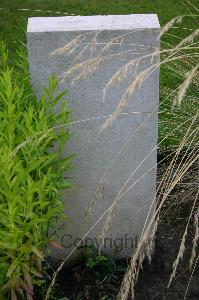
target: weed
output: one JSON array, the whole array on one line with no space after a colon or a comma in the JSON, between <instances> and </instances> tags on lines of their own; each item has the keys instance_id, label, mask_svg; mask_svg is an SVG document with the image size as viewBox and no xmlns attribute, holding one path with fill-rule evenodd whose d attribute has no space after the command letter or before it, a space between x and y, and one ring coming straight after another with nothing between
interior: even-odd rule
<instances>
[{"instance_id":1,"label":"weed","mask_svg":"<svg viewBox=\"0 0 199 300\"><path fill-rule=\"evenodd\" d=\"M83 248L83 259L85 267L84 271L85 275L92 277L90 278L95 278L96 285L100 285L101 283L105 281L109 283L110 283L113 278L117 278L118 274L124 273L127 269L123 267L122 266L117 264L110 256L99 254L99 253L95 247L88 245L87 246Z\"/></svg>"}]
</instances>

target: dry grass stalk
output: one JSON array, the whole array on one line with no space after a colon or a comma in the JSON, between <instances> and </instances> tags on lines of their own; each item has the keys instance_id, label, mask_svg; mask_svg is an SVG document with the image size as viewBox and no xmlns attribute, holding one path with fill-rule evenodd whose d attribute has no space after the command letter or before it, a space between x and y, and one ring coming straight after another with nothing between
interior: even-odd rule
<instances>
[{"instance_id":1,"label":"dry grass stalk","mask_svg":"<svg viewBox=\"0 0 199 300\"><path fill-rule=\"evenodd\" d=\"M69 52L69 54L76 49L79 45L79 44L85 36L85 34L82 34L77 36L68 43L65 46L55 50L56 51L51 52L51 55L60 55L66 52Z\"/></svg>"},{"instance_id":2,"label":"dry grass stalk","mask_svg":"<svg viewBox=\"0 0 199 300\"><path fill-rule=\"evenodd\" d=\"M179 49L179 48L184 46L188 44L192 44L195 38L197 38L199 34L199 29L198 29L194 31L193 32L182 40L174 49L174 50Z\"/></svg>"},{"instance_id":3,"label":"dry grass stalk","mask_svg":"<svg viewBox=\"0 0 199 300\"><path fill-rule=\"evenodd\" d=\"M88 49L88 45L84 46L82 50L77 54L73 60L73 64L74 64L79 60L80 61L81 60L83 55L86 51Z\"/></svg>"},{"instance_id":4,"label":"dry grass stalk","mask_svg":"<svg viewBox=\"0 0 199 300\"><path fill-rule=\"evenodd\" d=\"M105 46L100 50L99 55L100 56L104 55L105 52L112 47L112 45L116 44L120 44L120 46L123 42L124 37L129 35L133 33L135 31L136 31L136 29L132 31L131 31L118 36L114 37L108 42L107 42ZM144 47L146 46L144 45L139 45ZM134 45L136 44L132 44L130 45Z\"/></svg>"},{"instance_id":5,"label":"dry grass stalk","mask_svg":"<svg viewBox=\"0 0 199 300\"><path fill-rule=\"evenodd\" d=\"M101 178L103 179L101 180L93 197L91 200L90 204L85 213L86 220L87 220L91 217L92 211L92 210L95 206L97 201L104 198L104 191L105 193L107 183L105 182L105 178Z\"/></svg>"},{"instance_id":6,"label":"dry grass stalk","mask_svg":"<svg viewBox=\"0 0 199 300\"><path fill-rule=\"evenodd\" d=\"M195 30L189 35L183 39L182 39L180 43L178 43L175 47L171 49L169 56L165 59L165 62L169 62L171 57L175 57L177 54L177 53L182 51L182 47L186 45L187 45L187 49L185 50L190 50L194 48L192 46L191 48L194 39L199 35L199 29ZM184 57L188 57L187 53Z\"/></svg>"},{"instance_id":7,"label":"dry grass stalk","mask_svg":"<svg viewBox=\"0 0 199 300\"><path fill-rule=\"evenodd\" d=\"M160 192L160 196L158 200L159 201L161 201L161 196L165 194L166 193L167 195L167 192L174 181L175 182L179 177L179 182L183 176L184 172L184 166L185 168L187 163L190 160L196 155L197 151L194 149L198 147L196 145L192 150L188 156L188 157L184 162L184 158L186 154L186 152L180 161L183 162L182 167L178 167L177 169L173 174L173 168L174 170L176 163L177 165L177 161L179 153L174 158L168 168L168 170L162 180L163 186L162 190ZM173 176L173 177L171 176L172 174ZM168 175L168 180L167 178ZM172 168L171 166L172 164ZM185 146L185 143L184 144ZM181 166L181 163L180 164Z\"/></svg>"},{"instance_id":8,"label":"dry grass stalk","mask_svg":"<svg viewBox=\"0 0 199 300\"><path fill-rule=\"evenodd\" d=\"M128 61L128 63L127 63L115 72L113 76L110 78L105 87L103 90L103 99L105 99L106 94L108 89L109 89L114 85L120 85L127 77L131 68L136 65L137 66L139 64L140 60L135 59Z\"/></svg>"},{"instance_id":9,"label":"dry grass stalk","mask_svg":"<svg viewBox=\"0 0 199 300\"><path fill-rule=\"evenodd\" d=\"M97 38L99 34L101 31L97 31L94 36L92 40L91 41L91 45L90 52L92 56L96 51L97 49L96 44L97 46Z\"/></svg>"},{"instance_id":10,"label":"dry grass stalk","mask_svg":"<svg viewBox=\"0 0 199 300\"><path fill-rule=\"evenodd\" d=\"M114 43L119 43L120 38L122 41L122 37L121 36L117 36L113 38L101 49L101 50L99 54L99 55L103 55L105 51L106 52Z\"/></svg>"},{"instance_id":11,"label":"dry grass stalk","mask_svg":"<svg viewBox=\"0 0 199 300\"><path fill-rule=\"evenodd\" d=\"M165 34L170 28L172 28L175 23L178 24L176 23L181 23L184 16L178 16L176 17L175 17L165 24L160 33L159 38Z\"/></svg>"},{"instance_id":12,"label":"dry grass stalk","mask_svg":"<svg viewBox=\"0 0 199 300\"><path fill-rule=\"evenodd\" d=\"M175 100L174 101L174 107L176 104L181 105L181 103L184 98L189 87L193 81L193 78L197 75L199 67L199 64L197 64L192 70L187 73L187 77L186 79L180 86L178 94Z\"/></svg>"},{"instance_id":13,"label":"dry grass stalk","mask_svg":"<svg viewBox=\"0 0 199 300\"><path fill-rule=\"evenodd\" d=\"M76 64L63 73L60 78L62 82L67 78L73 75L77 72L79 72L79 76L78 74L73 81L75 80L79 80L85 78L92 73L96 72L100 65L102 61L102 58L98 57L100 58L92 58L85 61L81 63L77 64Z\"/></svg>"},{"instance_id":14,"label":"dry grass stalk","mask_svg":"<svg viewBox=\"0 0 199 300\"><path fill-rule=\"evenodd\" d=\"M199 238L199 209L198 207L197 214L196 212L194 220L195 228L195 233L193 241L193 244L191 256L189 264L190 265L190 269L191 269L196 256L196 249Z\"/></svg>"},{"instance_id":15,"label":"dry grass stalk","mask_svg":"<svg viewBox=\"0 0 199 300\"><path fill-rule=\"evenodd\" d=\"M195 134L196 136L198 129L192 131L192 128L196 121L197 121L198 115L197 113L196 116L194 116L190 125L189 126L187 131L180 144L175 152L175 154L170 163L164 175L163 176L161 183L159 187L160 190L159 191L160 197L163 192L163 190L166 190L174 179L180 167L182 162L184 161L184 157L186 157L187 153L191 147L194 139L193 137L192 140L193 141L189 142L188 147L185 152L183 157L182 157L181 161L178 165L178 166L174 173L174 170L178 159L180 154L183 149L185 145L187 140L189 140L192 135L196 130ZM162 189L160 189L160 188L162 184ZM159 199L156 200L159 201Z\"/></svg>"},{"instance_id":16,"label":"dry grass stalk","mask_svg":"<svg viewBox=\"0 0 199 300\"><path fill-rule=\"evenodd\" d=\"M134 73L136 73L137 68L141 61L147 58L147 57L151 57L151 65L157 56L159 57L160 51L158 48L154 48L154 51L151 53L143 56L137 59L134 59L130 60L124 65L117 70L109 80L103 90L103 98L105 98L108 89L109 89L114 85L120 85L127 77L133 66L134 67Z\"/></svg>"},{"instance_id":17,"label":"dry grass stalk","mask_svg":"<svg viewBox=\"0 0 199 300\"><path fill-rule=\"evenodd\" d=\"M187 295L190 285L192 278L194 273L199 259L199 255L198 255L195 262L192 272L190 276L189 281L187 285L186 292L185 290L184 298L182 299L186 300L187 299Z\"/></svg>"},{"instance_id":18,"label":"dry grass stalk","mask_svg":"<svg viewBox=\"0 0 199 300\"><path fill-rule=\"evenodd\" d=\"M179 264L180 260L182 260L184 253L185 249L185 245L186 237L188 232L188 228L192 217L193 211L195 207L197 199L198 199L199 191L198 191L190 213L186 226L181 242L178 254L175 261L174 262L173 266L173 270L169 280L168 287L172 284L171 283L175 277L176 275L177 268Z\"/></svg>"},{"instance_id":19,"label":"dry grass stalk","mask_svg":"<svg viewBox=\"0 0 199 300\"><path fill-rule=\"evenodd\" d=\"M99 65L100 66L102 62L102 58L99 57L99 58L92 62L93 63L88 63L84 65L84 67L80 73L75 77L73 81L78 81L86 78L91 74L95 74L95 72L99 69Z\"/></svg>"},{"instance_id":20,"label":"dry grass stalk","mask_svg":"<svg viewBox=\"0 0 199 300\"><path fill-rule=\"evenodd\" d=\"M139 64L145 59L147 58L151 58L151 65L156 57L160 58L159 57L160 53L170 52L172 50L166 50L160 51L159 48L154 48L154 51L151 53L143 56L139 58L130 60L116 71L106 84L105 88L103 90L103 98L105 98L107 92L111 87L115 85L119 85L126 79L130 72L132 67L135 67L134 72L135 73Z\"/></svg>"},{"instance_id":21,"label":"dry grass stalk","mask_svg":"<svg viewBox=\"0 0 199 300\"><path fill-rule=\"evenodd\" d=\"M107 119L101 127L100 132L104 130L109 127L116 118L123 110L128 104L129 100L129 99L137 89L141 86L144 81L148 76L151 70L154 69L154 65L153 65L141 72L140 73L129 85L127 89L124 93L116 108L116 109L113 113L111 118Z\"/></svg>"},{"instance_id":22,"label":"dry grass stalk","mask_svg":"<svg viewBox=\"0 0 199 300\"><path fill-rule=\"evenodd\" d=\"M135 251L132 255L131 261L126 273L119 292L117 296L117 300L126 300L128 297L130 289L131 291L131 295L133 300L135 297L134 291L136 282L138 278L139 272L140 270L145 257L148 256L149 260L150 260L151 255L152 251L152 247L151 238L153 238L153 234L150 232L154 233L156 229L157 223L155 220L155 216L154 214L153 220L147 227L146 231L142 237L139 241L138 245Z\"/></svg>"}]
</instances>

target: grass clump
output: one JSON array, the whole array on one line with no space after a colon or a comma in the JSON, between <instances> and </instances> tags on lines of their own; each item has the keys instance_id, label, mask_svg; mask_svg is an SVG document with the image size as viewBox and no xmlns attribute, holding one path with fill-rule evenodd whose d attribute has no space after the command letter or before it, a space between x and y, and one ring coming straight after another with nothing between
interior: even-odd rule
<instances>
[{"instance_id":1,"label":"grass clump","mask_svg":"<svg viewBox=\"0 0 199 300\"><path fill-rule=\"evenodd\" d=\"M48 88L44 87L44 91L39 102L31 93L29 82L29 77L24 75L22 81L19 69L22 65L18 66L18 69L14 70L8 65L8 55L5 45L1 42L0 47L0 132L0 249L0 299L33 299L34 292L33 287L39 277L42 277L42 263L45 258L44 249L53 237L49 236L48 229L54 226L57 220L64 216L63 211L63 204L60 198L60 191L71 186L71 182L65 176L65 171L69 168L71 157L63 157L63 149L70 136L68 131L63 127L56 130L51 128L61 124L67 124L69 120L69 112L66 105L62 100L64 93L56 96L57 82L55 78L50 79ZM61 111L54 110L55 105L61 102ZM57 151L53 151L55 144Z\"/></svg>"}]
</instances>

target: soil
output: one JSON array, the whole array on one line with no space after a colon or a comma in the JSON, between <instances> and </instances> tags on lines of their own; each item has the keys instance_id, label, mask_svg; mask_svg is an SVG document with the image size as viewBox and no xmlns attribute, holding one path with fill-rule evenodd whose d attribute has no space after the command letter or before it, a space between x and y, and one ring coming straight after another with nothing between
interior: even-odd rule
<instances>
[{"instance_id":1,"label":"soil","mask_svg":"<svg viewBox=\"0 0 199 300\"><path fill-rule=\"evenodd\" d=\"M190 282L186 298L190 300L199 300L199 268L196 263L194 273L189 267L189 263L191 255L193 242L193 238L195 234L195 229L193 221L189 227L185 246L185 252L183 258L178 266L176 275L170 287L167 288L173 264L177 256L180 244L192 206L197 194L199 184L198 161L182 179L169 196L163 208L155 239L155 251L151 263L144 261L143 268L140 272L135 291L135 300L180 300L184 298L188 283ZM120 261L116 262L117 267L111 275L105 270L101 270L95 267L92 272L87 269L84 261L69 269L64 269L61 271L51 298L59 300L60 298L72 300L114 300L120 287L127 265L127 261ZM169 161L167 159L166 163L160 165L158 169L158 183L168 166ZM37 290L35 299L42 300L41 289ZM105 272L102 278L98 279L100 271ZM196 248L196 258L199 253ZM46 288L44 284L43 290ZM198 202L196 206L198 209Z\"/></svg>"}]
</instances>

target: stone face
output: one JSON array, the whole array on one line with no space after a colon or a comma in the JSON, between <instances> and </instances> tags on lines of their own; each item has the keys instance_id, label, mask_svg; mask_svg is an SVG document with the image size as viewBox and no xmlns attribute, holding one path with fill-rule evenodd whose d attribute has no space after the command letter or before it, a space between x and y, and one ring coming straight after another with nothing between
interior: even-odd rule
<instances>
[{"instance_id":1,"label":"stone face","mask_svg":"<svg viewBox=\"0 0 199 300\"><path fill-rule=\"evenodd\" d=\"M122 186L127 181L121 198L118 202L113 220L106 237L104 250L110 254L117 250L119 251L119 256L131 255L142 230L146 217L155 195L156 187L156 178L157 112L159 97L159 57L157 53L159 46L159 23L156 15L127 15L121 16L62 17L50 18L33 18L29 19L27 36L30 71L32 84L38 96L41 91L41 85L46 83L49 76L55 73L60 79L59 91L69 88L69 106L72 111L72 121L81 121L71 125L70 129L73 134L70 142L66 147L66 154L76 153L77 155L73 163L74 167L70 174L74 183L74 189L64 195L65 209L66 214L69 218L65 225L65 235L61 236L65 248L63 252L51 252L56 257L71 252L76 241L83 237L86 233L111 205ZM154 65L153 69L135 92L132 94L122 112L110 126L99 134L99 130L107 117L114 112L120 99L129 86L141 72ZM103 89L112 75L131 60L131 67L127 68L127 75L119 86L112 86L107 91L105 99L103 99ZM81 74L81 68L63 80L63 74L77 63L81 63L90 58L89 68L93 68L93 73L78 81L73 78ZM99 241L98 237L107 215L88 233L87 241L97 246ZM90 219L86 220L84 215L91 202L95 198L96 190L98 191L95 205ZM110 168L103 181L101 181L108 168ZM66 51L56 51L64 46ZM102 58L98 66L97 58ZM98 190L100 181L103 182ZM84 64L84 72L87 70Z\"/></svg>"}]
</instances>

